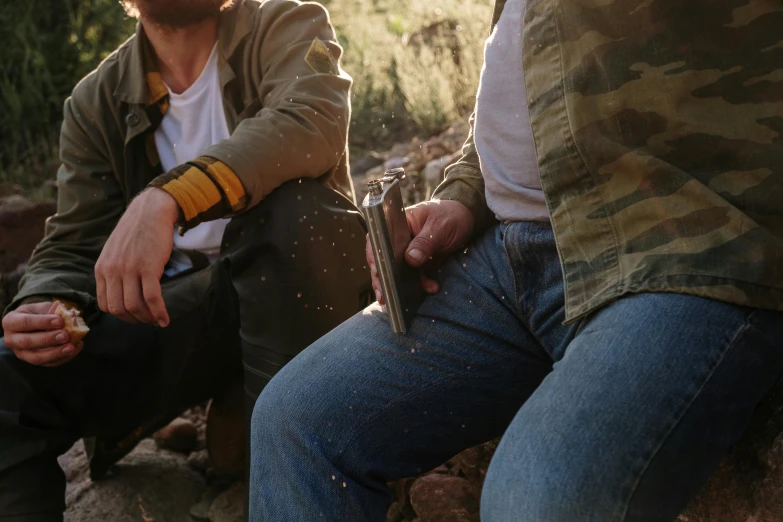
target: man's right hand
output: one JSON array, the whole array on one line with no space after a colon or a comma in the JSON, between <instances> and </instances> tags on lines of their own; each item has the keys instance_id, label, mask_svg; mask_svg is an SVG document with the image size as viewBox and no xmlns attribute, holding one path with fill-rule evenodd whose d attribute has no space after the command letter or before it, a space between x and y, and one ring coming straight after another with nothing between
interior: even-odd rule
<instances>
[{"instance_id":1,"label":"man's right hand","mask_svg":"<svg viewBox=\"0 0 783 522\"><path fill-rule=\"evenodd\" d=\"M50 367L60 366L73 359L84 348L81 341L77 347L71 343L69 334L63 329L65 323L59 315L49 313L52 302L39 303L22 305L5 316L2 321L5 344L19 359L34 365Z\"/></svg>"},{"instance_id":2,"label":"man's right hand","mask_svg":"<svg viewBox=\"0 0 783 522\"><path fill-rule=\"evenodd\" d=\"M469 209L461 203L451 200L432 200L415 205L406 209L407 220L414 238L406 249L406 261L413 267L431 266L430 262L453 252L466 244L472 236L474 225L474 218ZM373 289L380 304L385 303L371 245L368 237L366 248L366 258L371 271ZM439 291L439 283L422 275L421 280L425 293L434 294Z\"/></svg>"}]
</instances>

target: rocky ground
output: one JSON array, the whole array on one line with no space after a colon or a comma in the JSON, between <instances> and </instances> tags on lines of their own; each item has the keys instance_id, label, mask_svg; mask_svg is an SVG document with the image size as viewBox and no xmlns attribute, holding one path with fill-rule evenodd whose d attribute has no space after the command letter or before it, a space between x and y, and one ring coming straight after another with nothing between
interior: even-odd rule
<instances>
[{"instance_id":1,"label":"rocky ground","mask_svg":"<svg viewBox=\"0 0 783 522\"><path fill-rule=\"evenodd\" d=\"M241 424L241 410L233 411L230 402L212 410L221 414L210 416L210 429L204 407L191 409L152 438L144 440L101 481L90 481L84 447L81 441L59 459L68 479L65 522L92 522L99 520L118 522L185 522L195 520L218 522L237 522L242 520L244 484L226 477L237 474L231 463L242 456L236 450L238 437L226 434ZM679 518L679 522L783 522L783 385L779 385L759 410L747 434L725 459L706 490ZM493 441L465 451L441 466L420 477L407 479L391 484L394 494L386 522L477 522L480 491L486 470L497 443ZM411 204L427 198L442 178L445 167L456 160L467 132L467 125L457 124L439 136L396 145L389 152L373 153L354 160L352 171L359 201L363 198L367 181L381 176L386 168L405 167L407 176L403 186L406 203ZM0 310L15 292L26 260L42 234L44 219L55 211L53 202L31 203L20 196L14 188L0 186ZM224 419L219 427L213 418Z\"/></svg>"}]
</instances>

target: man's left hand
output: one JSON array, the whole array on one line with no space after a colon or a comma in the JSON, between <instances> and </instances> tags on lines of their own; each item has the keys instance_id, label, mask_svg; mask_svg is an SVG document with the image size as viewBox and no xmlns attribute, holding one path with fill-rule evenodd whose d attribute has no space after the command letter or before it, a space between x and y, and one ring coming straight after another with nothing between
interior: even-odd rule
<instances>
[{"instance_id":1,"label":"man's left hand","mask_svg":"<svg viewBox=\"0 0 783 522\"><path fill-rule=\"evenodd\" d=\"M97 298L100 309L129 322L156 323L163 328L169 324L169 318L162 296L160 279L173 248L173 230L179 215L179 207L173 197L161 189L152 188L143 192L132 201L104 246L95 268Z\"/></svg>"}]
</instances>

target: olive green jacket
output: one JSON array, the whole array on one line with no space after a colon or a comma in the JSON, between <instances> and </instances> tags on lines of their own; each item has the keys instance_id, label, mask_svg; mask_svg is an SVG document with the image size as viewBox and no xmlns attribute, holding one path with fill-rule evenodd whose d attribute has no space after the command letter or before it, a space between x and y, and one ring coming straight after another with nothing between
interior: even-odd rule
<instances>
[{"instance_id":1,"label":"olive green jacket","mask_svg":"<svg viewBox=\"0 0 783 522\"><path fill-rule=\"evenodd\" d=\"M36 248L11 308L32 297L61 297L79 304L87 313L96 312L94 266L106 241L131 199L150 184L169 190L182 207L185 227L214 217L229 216L253 206L285 181L305 177L316 178L353 201L353 190L347 168L347 135L350 118L349 94L351 79L338 67L341 52L325 9L317 4L290 0L240 1L220 15L218 40L219 75L223 90L223 104L231 137L207 149L201 158L163 174L154 144L154 132L168 106L168 93L156 69L142 28L76 86L71 97L66 100L60 142L61 166L58 173L58 213L48 220L44 239Z\"/></svg>"},{"instance_id":2,"label":"olive green jacket","mask_svg":"<svg viewBox=\"0 0 783 522\"><path fill-rule=\"evenodd\" d=\"M540 173L563 269L567 320L572 321L625 294L639 292L681 292L753 307L783 310L783 4L778 0L721 0L697 3L679 0L528 0L523 24L524 38L523 62L528 100L519 100L529 108ZM464 146L462 159L450 168L434 198L460 200L472 210L480 228L494 219L487 207L477 153L471 136ZM505 2L498 0L493 17L496 23Z\"/></svg>"}]
</instances>

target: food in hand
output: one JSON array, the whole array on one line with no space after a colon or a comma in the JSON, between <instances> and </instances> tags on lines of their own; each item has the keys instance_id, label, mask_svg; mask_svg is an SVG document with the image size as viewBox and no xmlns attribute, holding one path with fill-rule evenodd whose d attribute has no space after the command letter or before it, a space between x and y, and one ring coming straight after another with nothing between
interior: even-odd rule
<instances>
[{"instance_id":1,"label":"food in hand","mask_svg":"<svg viewBox=\"0 0 783 522\"><path fill-rule=\"evenodd\" d=\"M80 310L67 305L56 299L53 303L51 312L63 318L64 324L64 329L70 336L70 341L75 347L80 342L89 331L89 327L81 316Z\"/></svg>"}]
</instances>

